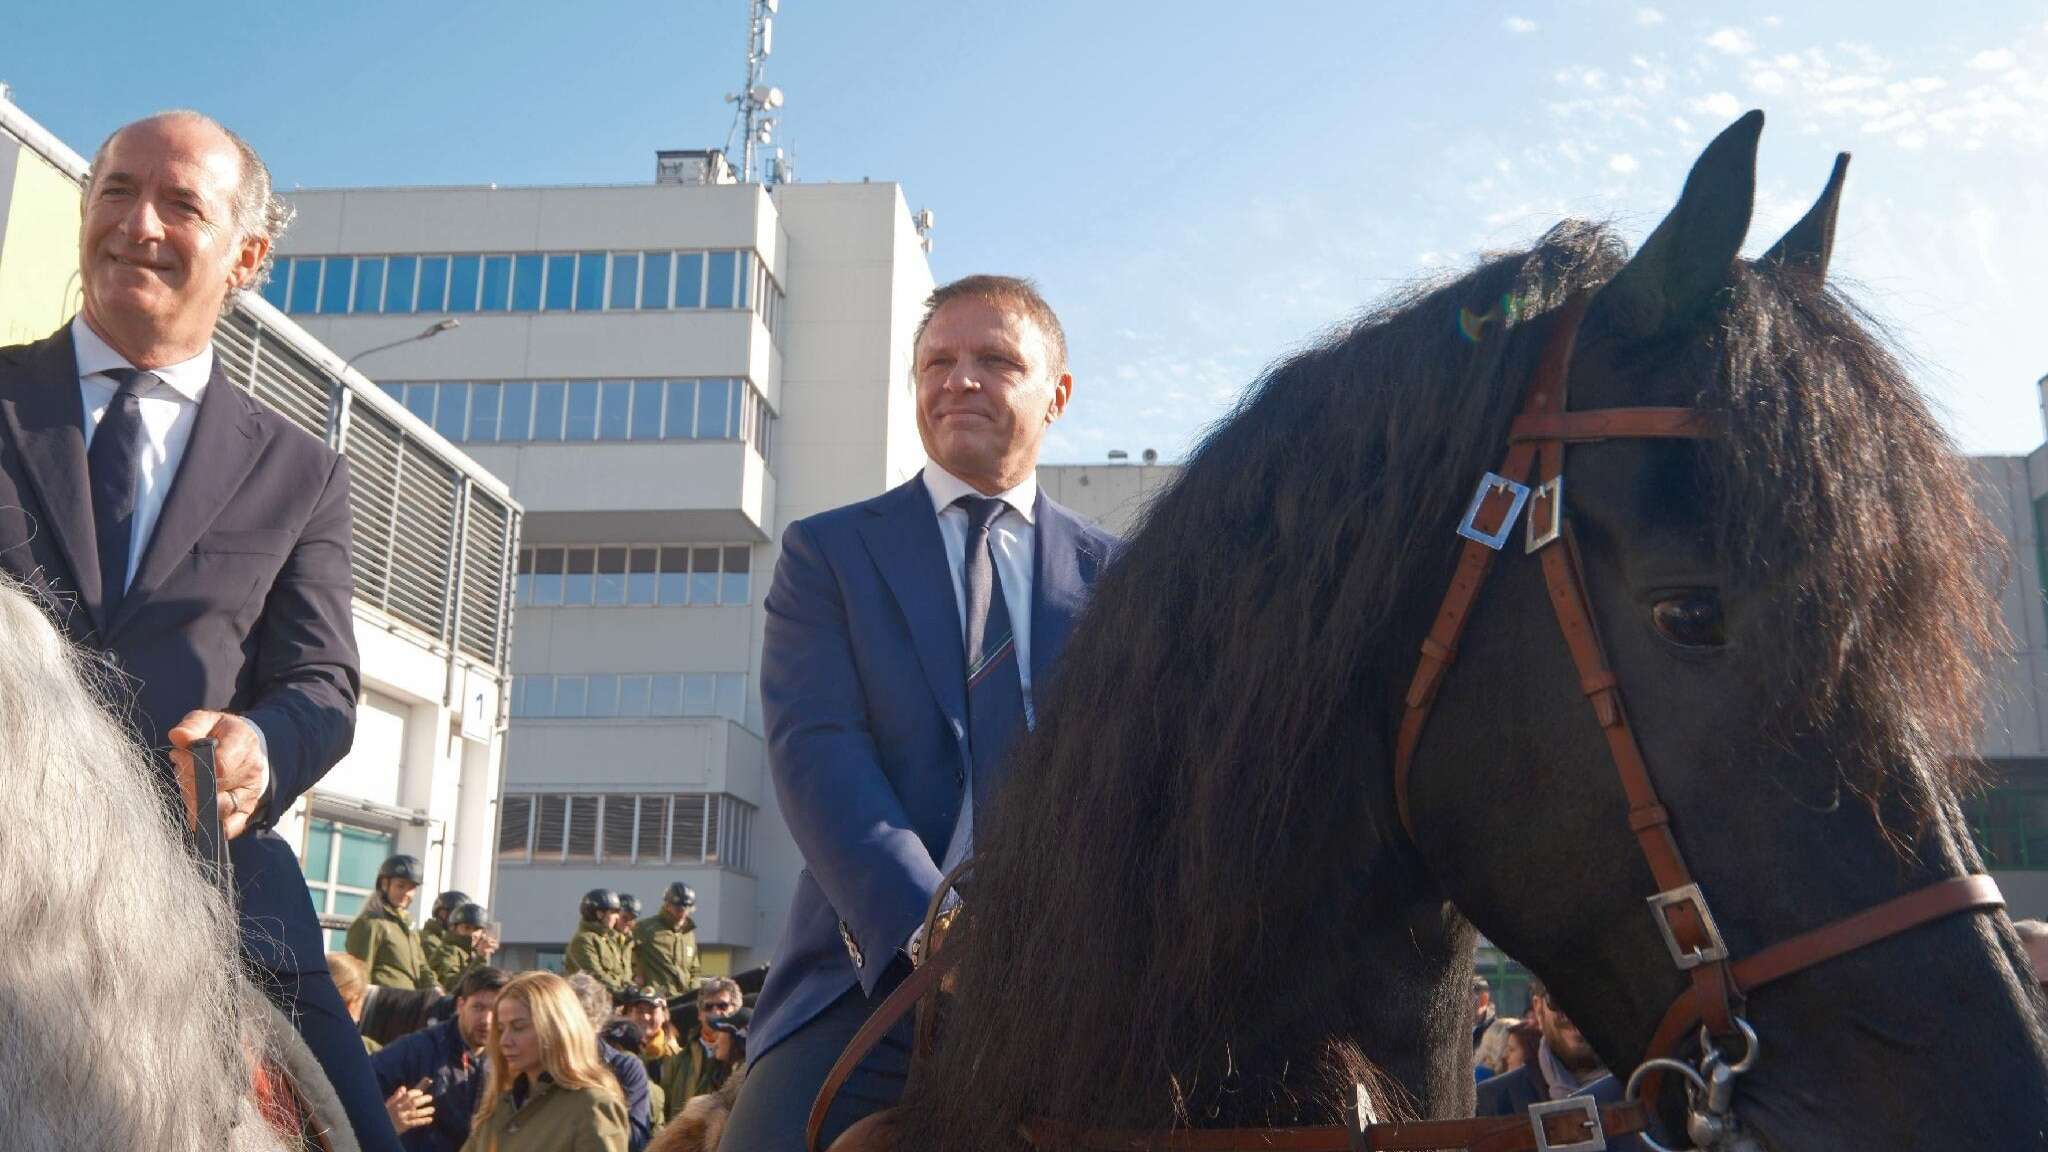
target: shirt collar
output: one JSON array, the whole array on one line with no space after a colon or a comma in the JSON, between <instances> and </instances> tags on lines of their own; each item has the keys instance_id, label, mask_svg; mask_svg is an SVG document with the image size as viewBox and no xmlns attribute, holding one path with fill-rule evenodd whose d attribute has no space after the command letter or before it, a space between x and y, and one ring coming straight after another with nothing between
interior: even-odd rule
<instances>
[{"instance_id":1,"label":"shirt collar","mask_svg":"<svg viewBox=\"0 0 2048 1152\"><path fill-rule=\"evenodd\" d=\"M928 460L924 473L924 480L936 512L942 514L959 499L964 496L982 497L981 493L971 485L950 473L936 462ZM1035 523L1035 504L1038 488L1035 471L1017 486L995 495L1024 518L1027 523Z\"/></svg>"},{"instance_id":2,"label":"shirt collar","mask_svg":"<svg viewBox=\"0 0 2048 1152\"><path fill-rule=\"evenodd\" d=\"M72 322L71 329L79 376L81 380L118 368L133 368L133 364L99 337L85 321L81 312ZM215 352L210 342L198 355L181 362L150 370L161 381L187 400L197 404L201 399L213 371Z\"/></svg>"}]
</instances>

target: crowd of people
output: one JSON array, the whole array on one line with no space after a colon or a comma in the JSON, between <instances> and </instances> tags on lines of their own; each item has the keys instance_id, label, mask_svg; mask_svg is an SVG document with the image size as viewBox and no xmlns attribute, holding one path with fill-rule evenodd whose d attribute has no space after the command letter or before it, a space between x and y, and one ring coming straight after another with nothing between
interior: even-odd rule
<instances>
[{"instance_id":1,"label":"crowd of people","mask_svg":"<svg viewBox=\"0 0 2048 1152\"><path fill-rule=\"evenodd\" d=\"M564 975L543 971L512 973L490 963L498 949L482 907L457 890L437 896L424 928L414 928L409 914L424 873L417 858L395 854L380 866L373 891L348 929L345 952L328 954L328 965L351 1018L357 1022L389 1119L410 1152L569 1150L640 1152L656 1144L668 1152L713 1148L744 1074L749 1011L739 984L728 977L703 977L695 937L695 892L681 881L668 886L656 914L642 918L634 896L598 888L580 899L578 928L565 950Z\"/></svg>"}]
</instances>

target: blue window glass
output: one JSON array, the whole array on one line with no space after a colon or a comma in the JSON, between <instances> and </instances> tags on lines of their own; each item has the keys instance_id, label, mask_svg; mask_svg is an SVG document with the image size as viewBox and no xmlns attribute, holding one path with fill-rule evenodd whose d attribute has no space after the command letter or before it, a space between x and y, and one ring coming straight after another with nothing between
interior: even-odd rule
<instances>
[{"instance_id":1,"label":"blue window glass","mask_svg":"<svg viewBox=\"0 0 2048 1152\"><path fill-rule=\"evenodd\" d=\"M552 715L558 718L582 718L585 714L587 681L582 676L557 676L555 680L555 699Z\"/></svg>"},{"instance_id":2,"label":"blue window glass","mask_svg":"<svg viewBox=\"0 0 2048 1152\"><path fill-rule=\"evenodd\" d=\"M704 380L700 388L697 439L722 439L728 437L729 400L733 382L728 379Z\"/></svg>"},{"instance_id":3,"label":"blue window glass","mask_svg":"<svg viewBox=\"0 0 2048 1152\"><path fill-rule=\"evenodd\" d=\"M650 687L650 677L645 675L621 677L619 683L619 702L618 715L622 717L645 717L649 715L650 707L649 691Z\"/></svg>"},{"instance_id":4,"label":"blue window glass","mask_svg":"<svg viewBox=\"0 0 2048 1152\"><path fill-rule=\"evenodd\" d=\"M291 264L288 259L276 259L273 263L270 277L265 283L261 293L264 299L278 309L285 310L288 305L288 293Z\"/></svg>"},{"instance_id":5,"label":"blue window glass","mask_svg":"<svg viewBox=\"0 0 2048 1152\"><path fill-rule=\"evenodd\" d=\"M503 387L499 438L504 441L523 441L530 438L531 418L533 403L533 384L527 381L507 382Z\"/></svg>"},{"instance_id":6,"label":"blue window glass","mask_svg":"<svg viewBox=\"0 0 2048 1152\"><path fill-rule=\"evenodd\" d=\"M578 255L575 306L578 311L594 311L603 309L607 273L606 252L586 252Z\"/></svg>"},{"instance_id":7,"label":"blue window glass","mask_svg":"<svg viewBox=\"0 0 2048 1152\"><path fill-rule=\"evenodd\" d=\"M629 409L631 394L631 381L602 381L600 416L598 438L604 440L623 440L627 438L629 427Z\"/></svg>"},{"instance_id":8,"label":"blue window glass","mask_svg":"<svg viewBox=\"0 0 2048 1152\"><path fill-rule=\"evenodd\" d=\"M437 385L430 383L414 383L407 386L405 402L408 409L421 420L431 426L434 419L435 400L438 394Z\"/></svg>"},{"instance_id":9,"label":"blue window glass","mask_svg":"<svg viewBox=\"0 0 2048 1152\"><path fill-rule=\"evenodd\" d=\"M320 314L346 314L349 305L353 257L329 257L324 260L325 267L319 310Z\"/></svg>"},{"instance_id":10,"label":"blue window glass","mask_svg":"<svg viewBox=\"0 0 2048 1152\"><path fill-rule=\"evenodd\" d=\"M535 403L531 439L538 441L558 441L562 439L565 388L561 382L543 382L535 384Z\"/></svg>"},{"instance_id":11,"label":"blue window glass","mask_svg":"<svg viewBox=\"0 0 2048 1152\"><path fill-rule=\"evenodd\" d=\"M744 720L745 675L737 673L719 673L716 678L716 697L715 714L737 723Z\"/></svg>"},{"instance_id":12,"label":"blue window glass","mask_svg":"<svg viewBox=\"0 0 2048 1152\"><path fill-rule=\"evenodd\" d=\"M538 254L523 254L515 258L512 299L512 311L531 312L540 310L543 269L543 257Z\"/></svg>"},{"instance_id":13,"label":"blue window glass","mask_svg":"<svg viewBox=\"0 0 2048 1152\"><path fill-rule=\"evenodd\" d=\"M322 263L319 259L301 257L292 261L293 269L289 311L293 313L311 313L317 311Z\"/></svg>"},{"instance_id":14,"label":"blue window glass","mask_svg":"<svg viewBox=\"0 0 2048 1152\"><path fill-rule=\"evenodd\" d=\"M662 423L663 382L658 380L641 380L633 383L631 438L635 440L660 440Z\"/></svg>"},{"instance_id":15,"label":"blue window glass","mask_svg":"<svg viewBox=\"0 0 2048 1152\"><path fill-rule=\"evenodd\" d=\"M611 283L609 305L612 310L630 310L637 307L637 294L639 274L639 256L635 253L618 253L611 256Z\"/></svg>"},{"instance_id":16,"label":"blue window glass","mask_svg":"<svg viewBox=\"0 0 2048 1152\"><path fill-rule=\"evenodd\" d=\"M416 311L424 313L441 312L446 310L449 258L444 256L421 257L419 268L419 283Z\"/></svg>"},{"instance_id":17,"label":"blue window glass","mask_svg":"<svg viewBox=\"0 0 2048 1152\"><path fill-rule=\"evenodd\" d=\"M580 442L594 439L597 431L598 385L597 381L575 381L569 383L564 436L564 440Z\"/></svg>"},{"instance_id":18,"label":"blue window glass","mask_svg":"<svg viewBox=\"0 0 2048 1152\"><path fill-rule=\"evenodd\" d=\"M687 716L708 716L714 713L716 675L707 674L686 674L683 679L683 713Z\"/></svg>"},{"instance_id":19,"label":"blue window glass","mask_svg":"<svg viewBox=\"0 0 2048 1152\"><path fill-rule=\"evenodd\" d=\"M554 677L547 675L530 675L525 677L525 687L524 692L525 714L530 717L543 718L553 715Z\"/></svg>"},{"instance_id":20,"label":"blue window glass","mask_svg":"<svg viewBox=\"0 0 2048 1152\"><path fill-rule=\"evenodd\" d=\"M383 258L366 258L357 259L352 310L357 313L375 313L380 311L384 286L385 262Z\"/></svg>"},{"instance_id":21,"label":"blue window glass","mask_svg":"<svg viewBox=\"0 0 2048 1152\"><path fill-rule=\"evenodd\" d=\"M379 382L378 387L393 400L403 404L405 399L405 387L404 383Z\"/></svg>"},{"instance_id":22,"label":"blue window glass","mask_svg":"<svg viewBox=\"0 0 2048 1152\"><path fill-rule=\"evenodd\" d=\"M659 604L668 605L683 605L689 602L688 570L690 549L686 547L664 547L660 551L657 591Z\"/></svg>"},{"instance_id":23,"label":"blue window glass","mask_svg":"<svg viewBox=\"0 0 2048 1152\"><path fill-rule=\"evenodd\" d=\"M743 309L752 307L751 290L753 279L753 253L744 250L734 253L737 269L735 282L737 295L734 306Z\"/></svg>"},{"instance_id":24,"label":"blue window glass","mask_svg":"<svg viewBox=\"0 0 2048 1152\"><path fill-rule=\"evenodd\" d=\"M693 604L718 604L720 574L720 549L713 547L692 548L692 562L690 599Z\"/></svg>"},{"instance_id":25,"label":"blue window glass","mask_svg":"<svg viewBox=\"0 0 2048 1152\"><path fill-rule=\"evenodd\" d=\"M493 442L498 439L499 413L501 386L495 383L477 383L471 388L467 440L474 442Z\"/></svg>"},{"instance_id":26,"label":"blue window glass","mask_svg":"<svg viewBox=\"0 0 2048 1152\"><path fill-rule=\"evenodd\" d=\"M669 439L686 439L693 436L697 381L688 379L669 381L664 436Z\"/></svg>"},{"instance_id":27,"label":"blue window glass","mask_svg":"<svg viewBox=\"0 0 2048 1152\"><path fill-rule=\"evenodd\" d=\"M445 439L458 442L463 439L467 417L467 402L468 386L465 382L440 384L434 427Z\"/></svg>"},{"instance_id":28,"label":"blue window glass","mask_svg":"<svg viewBox=\"0 0 2048 1152\"><path fill-rule=\"evenodd\" d=\"M678 308L693 309L702 307L702 294L704 274L705 252L682 252L676 256L674 306Z\"/></svg>"},{"instance_id":29,"label":"blue window glass","mask_svg":"<svg viewBox=\"0 0 2048 1152\"><path fill-rule=\"evenodd\" d=\"M586 709L584 715L591 718L611 718L617 716L618 696L618 677L611 674L599 674L589 676Z\"/></svg>"},{"instance_id":30,"label":"blue window glass","mask_svg":"<svg viewBox=\"0 0 2048 1152\"><path fill-rule=\"evenodd\" d=\"M651 678L650 714L656 717L676 717L682 715L682 676L672 674L662 675L658 674Z\"/></svg>"},{"instance_id":31,"label":"blue window glass","mask_svg":"<svg viewBox=\"0 0 2048 1152\"><path fill-rule=\"evenodd\" d=\"M750 548L743 546L724 547L723 569L721 583L721 604L744 604L748 602L750 587Z\"/></svg>"},{"instance_id":32,"label":"blue window glass","mask_svg":"<svg viewBox=\"0 0 2048 1152\"><path fill-rule=\"evenodd\" d=\"M564 578L564 550L560 548L541 548L535 550L532 590L532 602L537 605L559 605L562 601Z\"/></svg>"},{"instance_id":33,"label":"blue window glass","mask_svg":"<svg viewBox=\"0 0 2048 1152\"><path fill-rule=\"evenodd\" d=\"M595 550L590 548L572 548L567 551L567 571L565 580L563 601L565 605L589 605L592 601L594 589L594 572Z\"/></svg>"},{"instance_id":34,"label":"blue window glass","mask_svg":"<svg viewBox=\"0 0 2048 1152\"><path fill-rule=\"evenodd\" d=\"M707 284L706 307L720 309L733 307L733 299L735 287L734 272L734 257L738 254L730 251L709 252Z\"/></svg>"},{"instance_id":35,"label":"blue window glass","mask_svg":"<svg viewBox=\"0 0 2048 1152\"><path fill-rule=\"evenodd\" d=\"M648 252L641 255L642 263L640 305L641 309L665 309L669 307L670 297L670 277L673 261L671 252Z\"/></svg>"},{"instance_id":36,"label":"blue window glass","mask_svg":"<svg viewBox=\"0 0 2048 1152\"><path fill-rule=\"evenodd\" d=\"M449 280L450 284L448 311L456 313L474 312L476 308L481 265L480 256L455 256L451 260Z\"/></svg>"},{"instance_id":37,"label":"blue window glass","mask_svg":"<svg viewBox=\"0 0 2048 1152\"><path fill-rule=\"evenodd\" d=\"M597 549L597 568L595 588L595 603L602 605L620 605L626 602L627 549L623 547L606 547Z\"/></svg>"},{"instance_id":38,"label":"blue window glass","mask_svg":"<svg viewBox=\"0 0 2048 1152\"><path fill-rule=\"evenodd\" d=\"M658 549L652 547L632 548L629 558L627 582L627 603L639 607L657 604Z\"/></svg>"},{"instance_id":39,"label":"blue window glass","mask_svg":"<svg viewBox=\"0 0 2048 1152\"><path fill-rule=\"evenodd\" d=\"M413 309L414 294L418 260L414 256L388 258L385 292L382 310L388 313L410 313Z\"/></svg>"},{"instance_id":40,"label":"blue window glass","mask_svg":"<svg viewBox=\"0 0 2048 1152\"><path fill-rule=\"evenodd\" d=\"M510 300L512 261L510 256L491 256L483 260L481 311L490 312L507 310Z\"/></svg>"},{"instance_id":41,"label":"blue window glass","mask_svg":"<svg viewBox=\"0 0 2048 1152\"><path fill-rule=\"evenodd\" d=\"M566 311L571 309L574 298L576 260L573 254L549 255L546 259L546 281L544 299L545 311Z\"/></svg>"}]
</instances>

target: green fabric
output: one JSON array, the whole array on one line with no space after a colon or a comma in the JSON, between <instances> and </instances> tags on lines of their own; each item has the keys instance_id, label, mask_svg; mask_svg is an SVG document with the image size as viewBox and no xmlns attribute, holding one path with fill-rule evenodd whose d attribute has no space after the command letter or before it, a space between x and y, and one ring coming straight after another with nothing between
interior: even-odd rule
<instances>
[{"instance_id":1,"label":"green fabric","mask_svg":"<svg viewBox=\"0 0 2048 1152\"><path fill-rule=\"evenodd\" d=\"M616 1089L563 1089L544 1078L534 1088L524 1106L515 1109L511 1093L501 1095L490 1115L474 1124L462 1152L626 1152L628 1145L628 1118L626 1108Z\"/></svg>"},{"instance_id":2,"label":"green fabric","mask_svg":"<svg viewBox=\"0 0 2048 1152\"><path fill-rule=\"evenodd\" d=\"M375 985L408 990L421 990L435 987L436 980L421 944L419 934L401 914L391 909L380 895L374 895L366 901L346 933L346 951L366 965L368 982Z\"/></svg>"},{"instance_id":3,"label":"green fabric","mask_svg":"<svg viewBox=\"0 0 2048 1152\"><path fill-rule=\"evenodd\" d=\"M568 975L586 972L614 991L630 982L628 967L613 938L618 934L609 931L598 922L583 920L567 945L564 957L564 973Z\"/></svg>"},{"instance_id":4,"label":"green fabric","mask_svg":"<svg viewBox=\"0 0 2048 1152\"><path fill-rule=\"evenodd\" d=\"M632 945L632 970L637 983L665 999L679 996L693 989L701 974L701 961L697 950L694 923L687 919L680 925L670 921L665 911L636 923Z\"/></svg>"},{"instance_id":5,"label":"green fabric","mask_svg":"<svg viewBox=\"0 0 2048 1152\"><path fill-rule=\"evenodd\" d=\"M463 976L472 969L486 965L487 961L476 953L472 945L453 930L433 920L421 933L422 946L432 972L443 989L452 992Z\"/></svg>"}]
</instances>

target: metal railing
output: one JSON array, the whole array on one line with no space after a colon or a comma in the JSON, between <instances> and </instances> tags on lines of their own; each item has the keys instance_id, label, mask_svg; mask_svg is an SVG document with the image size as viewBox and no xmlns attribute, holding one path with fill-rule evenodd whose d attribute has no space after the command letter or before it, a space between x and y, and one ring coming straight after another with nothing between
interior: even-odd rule
<instances>
[{"instance_id":1,"label":"metal railing","mask_svg":"<svg viewBox=\"0 0 2048 1152\"><path fill-rule=\"evenodd\" d=\"M355 601L429 636L439 644L504 673L509 666L513 574L522 512L506 487L254 292L240 294L216 326L215 345L227 378L291 422L327 443L351 462ZM0 87L0 129L83 187L88 162L11 103Z\"/></svg>"}]
</instances>

